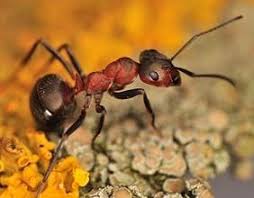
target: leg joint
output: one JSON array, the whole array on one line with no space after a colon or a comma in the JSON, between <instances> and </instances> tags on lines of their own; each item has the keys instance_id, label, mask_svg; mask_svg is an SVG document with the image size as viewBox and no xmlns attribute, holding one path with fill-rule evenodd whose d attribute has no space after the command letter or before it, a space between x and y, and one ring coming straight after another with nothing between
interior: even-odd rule
<instances>
[{"instance_id":1,"label":"leg joint","mask_svg":"<svg viewBox=\"0 0 254 198\"><path fill-rule=\"evenodd\" d=\"M39 38L36 43L37 44L47 45L47 41L43 38Z\"/></svg>"},{"instance_id":2,"label":"leg joint","mask_svg":"<svg viewBox=\"0 0 254 198\"><path fill-rule=\"evenodd\" d=\"M144 89L140 88L139 90L138 88L138 92L143 95L145 95L146 94Z\"/></svg>"},{"instance_id":3,"label":"leg joint","mask_svg":"<svg viewBox=\"0 0 254 198\"><path fill-rule=\"evenodd\" d=\"M68 43L65 43L61 45L58 50L59 51L63 49L69 49L70 47Z\"/></svg>"},{"instance_id":4,"label":"leg joint","mask_svg":"<svg viewBox=\"0 0 254 198\"><path fill-rule=\"evenodd\" d=\"M105 107L101 105L96 105L96 112L99 113L106 114L107 113Z\"/></svg>"}]
</instances>

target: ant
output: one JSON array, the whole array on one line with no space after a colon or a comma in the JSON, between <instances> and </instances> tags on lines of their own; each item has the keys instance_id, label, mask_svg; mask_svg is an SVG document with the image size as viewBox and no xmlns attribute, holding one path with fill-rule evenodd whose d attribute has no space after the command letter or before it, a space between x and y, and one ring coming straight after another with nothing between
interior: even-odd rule
<instances>
[{"instance_id":1,"label":"ant","mask_svg":"<svg viewBox=\"0 0 254 198\"><path fill-rule=\"evenodd\" d=\"M219 25L195 35L190 39L170 58L166 56L154 49L144 50L139 57L139 63L127 57L123 57L116 60L107 65L102 71L93 72L89 74L84 74L79 63L69 45L65 44L61 45L58 49L54 49L49 43L42 39L37 40L22 61L22 65L26 65L39 45L43 46L53 57L47 62L50 63L55 59L60 62L75 82L73 87L56 74L47 74L38 80L32 90L30 98L30 105L31 111L38 128L45 132L58 131L61 138L54 152L53 157L43 178L37 189L36 197L38 197L45 187L48 178L56 163L58 154L67 138L81 126L86 116L86 111L90 106L92 99L94 99L96 112L100 115L98 126L92 140L92 148L94 148L94 143L97 137L100 133L103 126L106 113L106 109L101 103L104 92L108 92L113 97L119 99L128 99L139 95L143 95L143 101L147 111L151 119L151 125L156 131L155 116L147 95L144 89L138 88L122 91L126 86L130 84L139 76L142 81L147 84L159 87L180 86L181 82L180 72L194 78L199 77L217 78L225 81L235 86L234 81L226 76L217 74L196 74L186 69L174 66L173 60L189 45L196 39L203 35L218 29L226 25L242 18L242 16L238 16ZM70 123L69 119L77 108L76 95L81 93L84 99L84 103L79 116L74 122ZM66 52L70 61L66 61L59 53L63 50Z\"/></svg>"}]
</instances>

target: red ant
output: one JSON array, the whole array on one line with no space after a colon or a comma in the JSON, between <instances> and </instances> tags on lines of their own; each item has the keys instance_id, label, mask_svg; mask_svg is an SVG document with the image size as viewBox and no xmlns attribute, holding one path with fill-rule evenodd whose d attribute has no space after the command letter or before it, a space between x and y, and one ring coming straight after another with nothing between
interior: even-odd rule
<instances>
[{"instance_id":1,"label":"red ant","mask_svg":"<svg viewBox=\"0 0 254 198\"><path fill-rule=\"evenodd\" d=\"M195 35L189 40L177 51L173 57L169 58L154 49L145 50L140 54L139 63L127 57L120 58L107 65L102 71L93 72L87 75L84 74L79 63L75 57L73 52L67 44L62 45L56 50L52 47L46 41L41 39L36 41L22 62L22 66L28 62L38 46L42 45L47 51L53 55L48 63L51 63L55 58L62 64L75 82L75 86L72 87L58 75L54 74L49 74L44 76L38 80L33 88L30 99L30 105L32 114L37 124L38 128L46 132L53 131L59 131L61 138L56 148L52 159L42 181L38 187L37 194L37 198L45 186L48 178L56 163L58 154L65 141L77 128L81 126L86 115L86 109L89 108L93 96L94 99L96 112L101 114L98 126L95 134L92 140L93 149L95 140L100 133L103 126L106 110L101 104L102 97L104 92L108 92L112 96L118 99L128 99L139 95L143 96L144 104L151 118L151 125L156 130L155 121L155 116L147 95L144 89L139 88L123 91L118 91L123 89L134 81L138 75L143 82L150 85L161 87L180 86L181 82L180 71L191 77L202 77L217 78L226 81L235 87L233 80L223 75L215 74L196 74L186 69L174 66L172 62L187 46L197 38L205 34L220 28L232 22L242 18L242 16L238 16L208 30ZM71 124L69 119L77 108L76 94L82 92L85 101L78 118ZM60 54L61 50L65 50L70 60L70 63L63 58Z\"/></svg>"}]
</instances>

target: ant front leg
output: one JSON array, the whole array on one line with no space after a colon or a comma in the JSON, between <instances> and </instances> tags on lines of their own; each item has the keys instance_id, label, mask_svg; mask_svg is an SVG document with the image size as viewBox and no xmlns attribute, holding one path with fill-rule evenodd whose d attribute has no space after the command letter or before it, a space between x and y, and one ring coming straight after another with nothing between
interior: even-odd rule
<instances>
[{"instance_id":1,"label":"ant front leg","mask_svg":"<svg viewBox=\"0 0 254 198\"><path fill-rule=\"evenodd\" d=\"M73 66L79 75L81 76L85 75L83 73L83 71L81 67L79 62L75 56L73 51L70 46L66 43L61 45L57 48L57 50L59 53L63 50L65 50ZM53 56L47 61L46 65L50 65L56 58L57 57Z\"/></svg>"},{"instance_id":2,"label":"ant front leg","mask_svg":"<svg viewBox=\"0 0 254 198\"><path fill-rule=\"evenodd\" d=\"M143 95L143 99L146 109L150 116L151 120L151 125L155 131L158 131L156 126L155 123L155 115L150 103L150 102L144 89L140 88L135 88L137 89L133 89L120 92L116 92L112 90L109 91L109 94L114 97L118 99L127 99L132 98L139 95Z\"/></svg>"},{"instance_id":3,"label":"ant front leg","mask_svg":"<svg viewBox=\"0 0 254 198\"><path fill-rule=\"evenodd\" d=\"M52 54L54 58L61 62L64 67L71 76L74 80L75 79L75 75L71 67L68 62L65 61L63 57L59 54L59 52L54 49L48 42L42 39L38 39L33 45L27 54L23 59L21 62L21 65L26 65L29 61L34 53L38 46L41 45L50 53Z\"/></svg>"},{"instance_id":4,"label":"ant front leg","mask_svg":"<svg viewBox=\"0 0 254 198\"><path fill-rule=\"evenodd\" d=\"M46 183L50 174L54 168L56 164L59 152L60 152L64 143L71 134L76 131L76 129L80 127L82 124L85 118L86 114L85 109L81 111L81 114L77 120L64 132L55 150L52 158L44 176L42 180L39 184L36 194L36 198L39 198L40 193L43 191L46 185Z\"/></svg>"},{"instance_id":5,"label":"ant front leg","mask_svg":"<svg viewBox=\"0 0 254 198\"><path fill-rule=\"evenodd\" d=\"M99 123L96 130L95 134L92 139L91 143L93 151L94 149L95 151L95 143L96 139L99 135L100 134L103 127L106 113L106 110L104 106L100 105L102 97L102 94L96 94L98 95L94 95L95 103L96 112L100 114L101 114L99 121Z\"/></svg>"}]
</instances>

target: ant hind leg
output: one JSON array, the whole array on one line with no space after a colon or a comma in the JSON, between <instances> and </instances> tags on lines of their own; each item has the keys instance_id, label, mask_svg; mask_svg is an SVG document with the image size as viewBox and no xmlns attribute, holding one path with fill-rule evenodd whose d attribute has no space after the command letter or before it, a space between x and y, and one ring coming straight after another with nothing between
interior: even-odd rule
<instances>
[{"instance_id":1,"label":"ant hind leg","mask_svg":"<svg viewBox=\"0 0 254 198\"><path fill-rule=\"evenodd\" d=\"M26 65L30 60L35 51L38 47L40 45L41 45L60 62L61 62L64 67L71 76L74 80L75 79L75 75L73 71L71 66L70 66L68 62L65 61L63 57L59 54L59 52L54 49L48 42L42 39L40 39L36 41L26 55L22 60L21 63L21 65Z\"/></svg>"},{"instance_id":2,"label":"ant hind leg","mask_svg":"<svg viewBox=\"0 0 254 198\"><path fill-rule=\"evenodd\" d=\"M66 43L61 45L57 48L57 50L60 54L62 50L65 50L71 62L77 73L81 76L85 75L84 74L84 73L77 58L75 56L73 51L70 46ZM57 58L54 56L52 56L47 62L45 65L49 65Z\"/></svg>"},{"instance_id":3,"label":"ant hind leg","mask_svg":"<svg viewBox=\"0 0 254 198\"><path fill-rule=\"evenodd\" d=\"M64 132L55 150L52 158L47 169L43 178L41 182L39 183L36 194L36 198L40 198L39 197L41 193L44 189L46 185L46 183L50 174L54 168L57 162L58 155L62 148L64 143L72 133L76 131L76 129L80 127L83 122L85 118L86 114L85 110L83 110L80 115L78 119Z\"/></svg>"},{"instance_id":4,"label":"ant hind leg","mask_svg":"<svg viewBox=\"0 0 254 198\"><path fill-rule=\"evenodd\" d=\"M17 67L11 75L10 73L10 77L8 77L5 81L4 79L4 84L12 84L12 82L16 80L16 75L21 72L23 68L22 66L24 66L29 62L32 56L38 47L40 45L41 45L56 59L63 65L65 69L69 74L72 78L72 79L76 79L75 74L70 64L64 60L64 58L60 55L58 51L57 51L46 41L42 39L38 39L32 46L30 50L27 52L26 56L22 59L20 64L21 66ZM9 86L7 86L2 87L4 88L0 87L0 94L4 92L7 88ZM38 72L41 73L42 69ZM38 73L36 73L35 75L36 77ZM28 87L24 87L25 89ZM77 62L76 60L77 65L78 64ZM75 68L78 67L78 65ZM44 72L44 69L43 70ZM81 69L80 70L81 72Z\"/></svg>"},{"instance_id":5,"label":"ant hind leg","mask_svg":"<svg viewBox=\"0 0 254 198\"><path fill-rule=\"evenodd\" d=\"M97 113L101 114L97 128L95 134L92 139L91 144L93 150L96 150L95 146L95 142L97 138L101 132L101 131L103 127L106 114L106 110L104 106L100 105L101 100L102 98L102 94L98 94L94 96L95 100L96 106L95 105L96 111Z\"/></svg>"}]
</instances>

